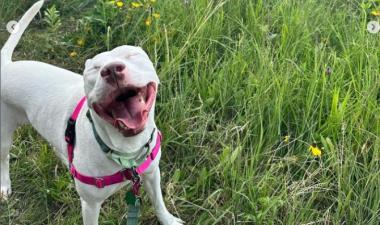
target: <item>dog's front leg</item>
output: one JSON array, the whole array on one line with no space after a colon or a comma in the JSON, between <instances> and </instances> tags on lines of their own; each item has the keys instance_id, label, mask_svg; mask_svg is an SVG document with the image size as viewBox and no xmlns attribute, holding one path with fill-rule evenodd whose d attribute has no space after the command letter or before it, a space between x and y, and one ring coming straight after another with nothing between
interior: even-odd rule
<instances>
[{"instance_id":1,"label":"dog's front leg","mask_svg":"<svg viewBox=\"0 0 380 225\"><path fill-rule=\"evenodd\" d=\"M84 225L98 225L98 221L101 205L101 203L97 202L93 202L85 201L85 200L81 198L82 213Z\"/></svg>"},{"instance_id":2,"label":"dog's front leg","mask_svg":"<svg viewBox=\"0 0 380 225\"><path fill-rule=\"evenodd\" d=\"M181 225L185 223L180 219L172 215L167 209L164 203L160 185L160 171L158 165L157 167L153 172L149 173L143 175L143 183L145 188L154 207L157 216L161 224L166 225Z\"/></svg>"}]
</instances>

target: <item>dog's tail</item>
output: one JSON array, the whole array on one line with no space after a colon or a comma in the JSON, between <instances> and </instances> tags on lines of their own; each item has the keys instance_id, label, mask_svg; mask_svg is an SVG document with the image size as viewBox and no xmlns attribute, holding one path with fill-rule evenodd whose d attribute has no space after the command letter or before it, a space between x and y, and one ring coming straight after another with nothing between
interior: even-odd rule
<instances>
[{"instance_id":1,"label":"dog's tail","mask_svg":"<svg viewBox=\"0 0 380 225\"><path fill-rule=\"evenodd\" d=\"M33 5L22 17L16 26L13 27L14 29L9 38L1 50L1 67L2 67L8 63L11 62L13 52L21 37L27 27L34 17L38 12L42 6L44 2L44 0L40 0Z\"/></svg>"}]
</instances>

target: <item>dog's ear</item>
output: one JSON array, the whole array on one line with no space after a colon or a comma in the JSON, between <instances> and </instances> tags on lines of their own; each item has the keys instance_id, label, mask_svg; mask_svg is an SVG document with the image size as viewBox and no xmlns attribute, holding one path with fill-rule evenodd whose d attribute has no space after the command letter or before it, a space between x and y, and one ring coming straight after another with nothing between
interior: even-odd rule
<instances>
[{"instance_id":1,"label":"dog's ear","mask_svg":"<svg viewBox=\"0 0 380 225\"><path fill-rule=\"evenodd\" d=\"M92 59L87 59L85 62L85 67L91 66L90 65L92 61Z\"/></svg>"}]
</instances>

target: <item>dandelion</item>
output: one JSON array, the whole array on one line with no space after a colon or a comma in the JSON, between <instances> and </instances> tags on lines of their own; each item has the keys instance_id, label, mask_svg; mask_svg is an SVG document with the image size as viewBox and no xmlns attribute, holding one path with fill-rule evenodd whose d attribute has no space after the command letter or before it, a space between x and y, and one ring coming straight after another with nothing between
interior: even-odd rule
<instances>
[{"instance_id":1,"label":"dandelion","mask_svg":"<svg viewBox=\"0 0 380 225\"><path fill-rule=\"evenodd\" d=\"M158 13L152 13L152 15L154 18L159 19L160 18L160 14Z\"/></svg>"},{"instance_id":2,"label":"dandelion","mask_svg":"<svg viewBox=\"0 0 380 225\"><path fill-rule=\"evenodd\" d=\"M81 47L84 46L85 42L84 38L79 38L81 39L78 39L76 43L77 43L77 45Z\"/></svg>"},{"instance_id":3,"label":"dandelion","mask_svg":"<svg viewBox=\"0 0 380 225\"><path fill-rule=\"evenodd\" d=\"M150 15L145 21L145 25L148 26L150 26L152 22L152 19Z\"/></svg>"},{"instance_id":4,"label":"dandelion","mask_svg":"<svg viewBox=\"0 0 380 225\"><path fill-rule=\"evenodd\" d=\"M131 4L132 8L138 8L143 6L141 3L137 2L132 2Z\"/></svg>"},{"instance_id":5,"label":"dandelion","mask_svg":"<svg viewBox=\"0 0 380 225\"><path fill-rule=\"evenodd\" d=\"M289 143L290 137L290 135L286 135L285 137L284 135L283 142L285 143Z\"/></svg>"},{"instance_id":6,"label":"dandelion","mask_svg":"<svg viewBox=\"0 0 380 225\"><path fill-rule=\"evenodd\" d=\"M380 9L375 9L377 10L374 10L370 13L374 16L380 16Z\"/></svg>"},{"instance_id":7,"label":"dandelion","mask_svg":"<svg viewBox=\"0 0 380 225\"><path fill-rule=\"evenodd\" d=\"M116 4L116 5L118 8L122 8L124 5L125 4L121 1L117 1Z\"/></svg>"},{"instance_id":8,"label":"dandelion","mask_svg":"<svg viewBox=\"0 0 380 225\"><path fill-rule=\"evenodd\" d=\"M313 144L309 146L309 151L311 151L312 155L316 157L320 157L322 153L321 149L314 143Z\"/></svg>"},{"instance_id":9,"label":"dandelion","mask_svg":"<svg viewBox=\"0 0 380 225\"><path fill-rule=\"evenodd\" d=\"M73 58L77 56L79 54L75 51L73 51L69 53L69 56Z\"/></svg>"}]
</instances>

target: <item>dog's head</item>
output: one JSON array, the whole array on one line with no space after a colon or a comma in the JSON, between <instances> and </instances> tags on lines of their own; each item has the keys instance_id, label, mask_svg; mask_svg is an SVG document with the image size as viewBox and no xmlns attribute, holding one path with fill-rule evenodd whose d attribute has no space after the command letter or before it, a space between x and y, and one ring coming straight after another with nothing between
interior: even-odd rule
<instances>
[{"instance_id":1,"label":"dog's head","mask_svg":"<svg viewBox=\"0 0 380 225\"><path fill-rule=\"evenodd\" d=\"M154 110L153 107L155 101L159 80L153 65L148 56L140 47L128 46L121 46L110 51L99 54L93 58L86 60L84 74L84 87L89 106L100 118L109 123L117 129L125 136L130 136L138 134L143 130L148 119L149 114Z\"/></svg>"}]
</instances>

